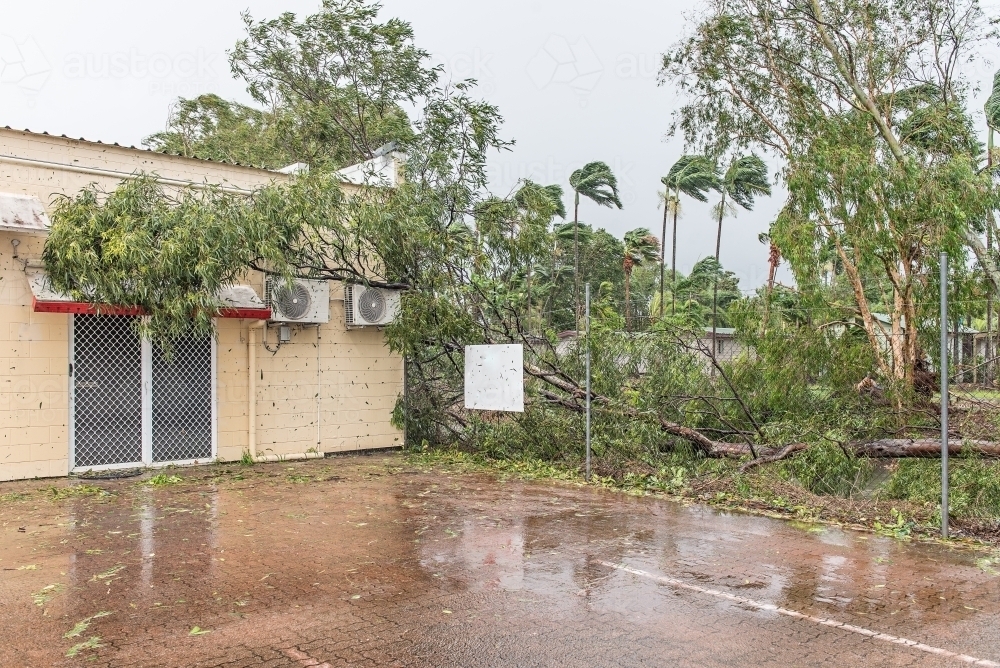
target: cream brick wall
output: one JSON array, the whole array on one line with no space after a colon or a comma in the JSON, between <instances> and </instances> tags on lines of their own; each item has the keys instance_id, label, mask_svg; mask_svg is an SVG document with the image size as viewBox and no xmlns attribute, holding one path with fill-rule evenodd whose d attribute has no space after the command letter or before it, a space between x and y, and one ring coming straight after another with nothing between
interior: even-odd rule
<instances>
[{"instance_id":1,"label":"cream brick wall","mask_svg":"<svg viewBox=\"0 0 1000 668\"><path fill-rule=\"evenodd\" d=\"M20 239L19 255L29 257L41 254L42 237L0 232L0 480L67 475L68 469L68 400L69 382L68 315L36 313L31 310L31 297L21 265L13 257L11 239Z\"/></svg>"},{"instance_id":2,"label":"cream brick wall","mask_svg":"<svg viewBox=\"0 0 1000 668\"><path fill-rule=\"evenodd\" d=\"M348 330L344 324L343 289L340 284L331 283L330 321L318 327L314 325L292 326L292 342L281 345L274 354L265 349L262 330L257 332L257 453L287 455L309 451L334 452L402 445L402 434L390 424L391 414L403 389L403 359L390 353L379 330L370 328ZM237 460L247 443L246 401L247 382L246 325L240 331L244 353L230 357L234 372L226 379L230 384L223 388L222 375L223 343L232 339L223 335L220 327L218 392L220 399L220 456ZM243 402L242 412L223 413L222 396L239 396ZM277 330L270 329L267 344L273 351L277 345ZM228 443L232 451L222 452L222 443ZM256 287L262 289L258 279Z\"/></svg>"},{"instance_id":3,"label":"cream brick wall","mask_svg":"<svg viewBox=\"0 0 1000 668\"><path fill-rule=\"evenodd\" d=\"M331 321L321 327L293 327L293 341L272 355L258 342L257 429L258 453L295 454L314 449L327 452L400 445L403 437L390 424L391 411L402 390L402 360L387 351L381 331L370 329L347 331L343 322L342 287L332 283ZM67 475L69 457L69 315L34 313L22 264L12 256L11 238L20 239L19 257L40 259L44 236L0 231L0 480ZM141 171L170 179L218 183L246 189L288 177L271 172L102 144L0 128L0 192L34 195L49 207L59 194L73 195L91 182L112 190L123 176L70 171L59 164L86 170L112 170L126 175ZM248 446L248 321L222 320L218 321L217 366L218 457L237 461ZM11 161L10 156L55 164L22 164ZM252 280L259 294L262 287L259 275ZM276 344L276 332L271 332L269 344Z\"/></svg>"}]
</instances>

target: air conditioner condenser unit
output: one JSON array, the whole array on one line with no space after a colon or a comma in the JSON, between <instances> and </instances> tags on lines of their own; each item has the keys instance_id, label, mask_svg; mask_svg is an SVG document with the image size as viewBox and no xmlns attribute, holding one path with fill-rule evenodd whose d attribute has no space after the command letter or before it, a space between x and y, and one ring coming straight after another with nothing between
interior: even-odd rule
<instances>
[{"instance_id":1,"label":"air conditioner condenser unit","mask_svg":"<svg viewBox=\"0 0 1000 668\"><path fill-rule=\"evenodd\" d=\"M388 325L396 319L400 306L400 291L357 284L347 284L345 288L345 319L347 327L382 326Z\"/></svg>"},{"instance_id":2,"label":"air conditioner condenser unit","mask_svg":"<svg viewBox=\"0 0 1000 668\"><path fill-rule=\"evenodd\" d=\"M294 279L289 281L276 277L268 277L266 291L267 303L272 310L271 321L275 322L309 324L329 322L329 282L324 280Z\"/></svg>"}]
</instances>

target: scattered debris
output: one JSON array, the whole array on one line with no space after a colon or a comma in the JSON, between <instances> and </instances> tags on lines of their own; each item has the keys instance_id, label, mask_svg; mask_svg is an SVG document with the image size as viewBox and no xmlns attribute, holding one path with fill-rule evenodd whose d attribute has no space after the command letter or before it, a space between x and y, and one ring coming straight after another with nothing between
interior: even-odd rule
<instances>
[{"instance_id":1,"label":"scattered debris","mask_svg":"<svg viewBox=\"0 0 1000 668\"><path fill-rule=\"evenodd\" d=\"M32 599L37 606L43 606L51 600L65 589L65 585L58 583L54 583L44 587L39 591L32 594Z\"/></svg>"},{"instance_id":2,"label":"scattered debris","mask_svg":"<svg viewBox=\"0 0 1000 668\"><path fill-rule=\"evenodd\" d=\"M96 649L102 647L99 643L101 638L95 636L84 642L75 645L67 651L66 656L70 658L76 657L80 652L89 649Z\"/></svg>"},{"instance_id":3,"label":"scattered debris","mask_svg":"<svg viewBox=\"0 0 1000 668\"><path fill-rule=\"evenodd\" d=\"M182 482L182 478L178 476L161 473L150 478L145 484L152 486L165 486L177 484Z\"/></svg>"},{"instance_id":4,"label":"scattered debris","mask_svg":"<svg viewBox=\"0 0 1000 668\"><path fill-rule=\"evenodd\" d=\"M78 637L89 627L91 621L98 618L109 616L114 613L108 611L101 611L76 623L76 625L69 631L62 636L68 639Z\"/></svg>"},{"instance_id":5,"label":"scattered debris","mask_svg":"<svg viewBox=\"0 0 1000 668\"><path fill-rule=\"evenodd\" d=\"M122 570L126 567L123 565L119 564L101 573L94 575L90 580L90 582L94 582L110 578Z\"/></svg>"}]
</instances>

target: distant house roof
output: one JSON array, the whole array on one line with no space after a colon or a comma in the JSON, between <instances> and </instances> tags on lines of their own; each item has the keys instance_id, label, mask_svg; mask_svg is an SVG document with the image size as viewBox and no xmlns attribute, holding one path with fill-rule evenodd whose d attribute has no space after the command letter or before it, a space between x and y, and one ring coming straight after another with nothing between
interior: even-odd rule
<instances>
[{"instance_id":1,"label":"distant house roof","mask_svg":"<svg viewBox=\"0 0 1000 668\"><path fill-rule=\"evenodd\" d=\"M716 336L722 336L731 337L735 335L735 328L727 327L716 327ZM705 329L706 334L711 334L712 328L707 326Z\"/></svg>"},{"instance_id":2,"label":"distant house roof","mask_svg":"<svg viewBox=\"0 0 1000 668\"><path fill-rule=\"evenodd\" d=\"M401 178L401 172L406 156L397 150L395 143L391 143L376 150L372 159L346 167L335 173L343 181L354 185L387 186L393 187L399 185Z\"/></svg>"},{"instance_id":3,"label":"distant house roof","mask_svg":"<svg viewBox=\"0 0 1000 668\"><path fill-rule=\"evenodd\" d=\"M872 317L884 325L891 325L892 321L891 316L883 313L873 312ZM980 330L960 324L958 331L959 334L978 334ZM906 330L906 323L905 318L901 318L901 323L902 329ZM955 333L953 326L949 326L949 333ZM928 326L927 321L924 326Z\"/></svg>"}]
</instances>

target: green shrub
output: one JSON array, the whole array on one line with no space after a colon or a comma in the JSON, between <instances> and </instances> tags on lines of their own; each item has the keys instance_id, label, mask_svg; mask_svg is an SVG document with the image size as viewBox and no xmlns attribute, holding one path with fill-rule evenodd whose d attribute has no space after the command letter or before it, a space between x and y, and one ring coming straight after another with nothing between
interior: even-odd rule
<instances>
[{"instance_id":1,"label":"green shrub","mask_svg":"<svg viewBox=\"0 0 1000 668\"><path fill-rule=\"evenodd\" d=\"M828 442L813 446L797 456L783 463L780 469L783 476L794 480L813 493L842 496L852 496L863 490L871 478L875 467L870 460L848 456L837 444Z\"/></svg>"},{"instance_id":2,"label":"green shrub","mask_svg":"<svg viewBox=\"0 0 1000 668\"><path fill-rule=\"evenodd\" d=\"M967 458L950 460L949 500L950 514L955 517L983 518L1000 516L1000 463L981 459ZM941 499L941 462L936 459L906 459L899 461L894 472L884 487L884 493L888 498L909 500L931 504L939 504Z\"/></svg>"}]
</instances>

